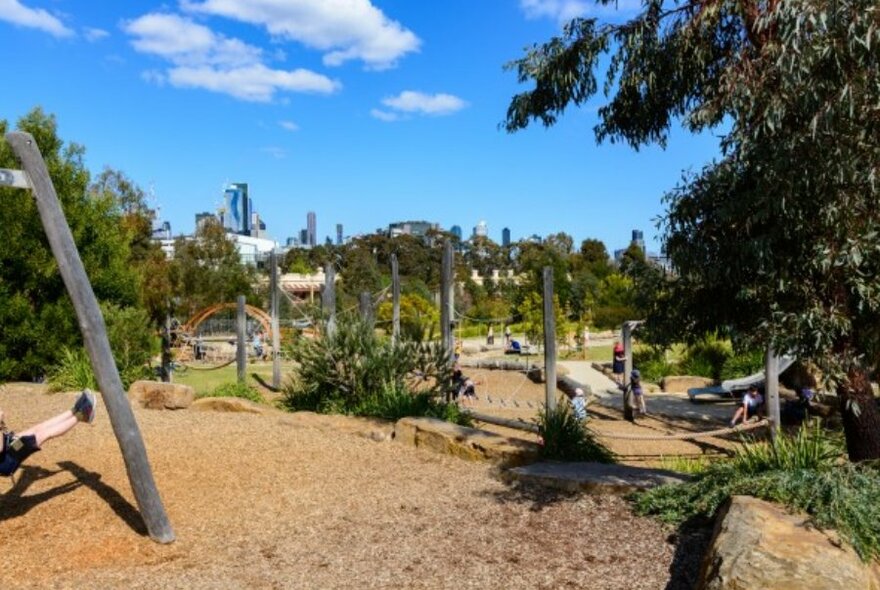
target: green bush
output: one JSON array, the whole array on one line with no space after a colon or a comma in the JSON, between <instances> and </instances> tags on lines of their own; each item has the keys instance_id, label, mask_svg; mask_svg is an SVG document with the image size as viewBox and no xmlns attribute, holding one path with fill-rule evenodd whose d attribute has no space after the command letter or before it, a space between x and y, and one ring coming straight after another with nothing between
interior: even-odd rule
<instances>
[{"instance_id":1,"label":"green bush","mask_svg":"<svg viewBox=\"0 0 880 590\"><path fill-rule=\"evenodd\" d=\"M79 390L87 388L95 390L99 390L91 365L90 360L84 349L64 347L61 352L60 362L48 372L48 378L50 391L62 391Z\"/></svg>"},{"instance_id":2,"label":"green bush","mask_svg":"<svg viewBox=\"0 0 880 590\"><path fill-rule=\"evenodd\" d=\"M210 392L199 396L200 397L234 397L246 399L261 404L264 400L260 392L254 387L245 383L235 382L220 385Z\"/></svg>"},{"instance_id":3,"label":"green bush","mask_svg":"<svg viewBox=\"0 0 880 590\"><path fill-rule=\"evenodd\" d=\"M745 494L781 504L790 509L806 512L818 528L835 528L865 560L880 557L880 505L875 501L880 493L880 473L875 466L849 463L843 459L843 445L840 438L827 435L819 425L806 425L794 436L781 435L772 443L749 443L737 452L732 460L713 463L687 483L660 487L635 495L636 512L655 515L667 522L679 524L694 516L709 517L731 496Z\"/></svg>"},{"instance_id":4,"label":"green bush","mask_svg":"<svg viewBox=\"0 0 880 590\"><path fill-rule=\"evenodd\" d=\"M384 390L378 396L365 399L351 411L355 415L376 417L394 421L410 416L423 416L439 418L454 423L462 425L472 425L472 420L469 415L463 413L457 404L443 402L429 393L421 392L413 393L406 389L399 389L391 387Z\"/></svg>"},{"instance_id":5,"label":"green bush","mask_svg":"<svg viewBox=\"0 0 880 590\"><path fill-rule=\"evenodd\" d=\"M547 459L565 461L588 461L604 463L614 463L613 454L606 448L597 442L590 431L586 429L584 423L573 414L568 403L561 403L553 410L542 409L537 419L538 433L542 440L540 453L542 458Z\"/></svg>"},{"instance_id":6,"label":"green bush","mask_svg":"<svg viewBox=\"0 0 880 590\"><path fill-rule=\"evenodd\" d=\"M724 365L733 354L731 345L729 341L719 339L713 335L707 335L704 339L688 347L680 366L681 371L685 374L698 376L709 377L716 380L720 379Z\"/></svg>"},{"instance_id":7,"label":"green bush","mask_svg":"<svg viewBox=\"0 0 880 590\"><path fill-rule=\"evenodd\" d=\"M396 345L377 336L371 326L355 321L341 321L333 336L312 340L303 339L298 347L290 352L298 366L285 391L284 403L289 409L361 415L386 416L447 414L454 411L446 409L437 401L444 398L452 376L447 353L439 343L403 340Z\"/></svg>"},{"instance_id":8,"label":"green bush","mask_svg":"<svg viewBox=\"0 0 880 590\"><path fill-rule=\"evenodd\" d=\"M643 381L658 382L665 376L676 374L679 368L676 365L666 360L666 354L664 348L654 347L638 347L633 354L633 367L639 370Z\"/></svg>"},{"instance_id":9,"label":"green bush","mask_svg":"<svg viewBox=\"0 0 880 590\"><path fill-rule=\"evenodd\" d=\"M720 378L723 380L739 378L763 370L765 359L763 350L754 350L740 353L736 353L727 359L722 369Z\"/></svg>"}]
</instances>

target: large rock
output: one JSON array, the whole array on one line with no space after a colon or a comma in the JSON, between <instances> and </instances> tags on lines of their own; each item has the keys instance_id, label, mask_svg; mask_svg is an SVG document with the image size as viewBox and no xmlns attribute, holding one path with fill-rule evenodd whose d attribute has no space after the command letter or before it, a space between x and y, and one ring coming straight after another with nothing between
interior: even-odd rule
<instances>
[{"instance_id":1,"label":"large rock","mask_svg":"<svg viewBox=\"0 0 880 590\"><path fill-rule=\"evenodd\" d=\"M748 496L736 496L719 512L713 537L702 565L698 588L704 590L800 590L805 588L829 590L880 590L880 578L876 564L865 565L851 547L842 543L834 532L821 532L809 525L807 515L788 513L779 506Z\"/></svg>"},{"instance_id":2,"label":"large rock","mask_svg":"<svg viewBox=\"0 0 880 590\"><path fill-rule=\"evenodd\" d=\"M696 388L702 388L714 385L714 380L706 377L692 376L666 376L661 381L661 389L666 392L671 392L686 393L689 389Z\"/></svg>"},{"instance_id":3,"label":"large rock","mask_svg":"<svg viewBox=\"0 0 880 590\"><path fill-rule=\"evenodd\" d=\"M195 393L193 388L185 385L144 380L132 383L128 392L129 399L147 409L184 409L190 407L194 401Z\"/></svg>"},{"instance_id":4,"label":"large rock","mask_svg":"<svg viewBox=\"0 0 880 590\"><path fill-rule=\"evenodd\" d=\"M192 405L192 409L199 411L236 412L246 413L263 414L267 413L273 409L251 401L246 399L234 397L206 397L196 400Z\"/></svg>"},{"instance_id":5,"label":"large rock","mask_svg":"<svg viewBox=\"0 0 880 590\"><path fill-rule=\"evenodd\" d=\"M395 440L402 443L460 457L465 459L479 461L489 461L507 467L527 464L537 460L539 448L537 444L524 440L507 437L494 433L457 425L435 418L410 418L400 419L395 425Z\"/></svg>"},{"instance_id":6,"label":"large rock","mask_svg":"<svg viewBox=\"0 0 880 590\"><path fill-rule=\"evenodd\" d=\"M379 442L389 440L393 437L394 429L394 423L382 419L329 414L319 414L312 412L301 411L283 415L279 422L288 425L309 427L324 431L335 432L342 432L371 439Z\"/></svg>"},{"instance_id":7,"label":"large rock","mask_svg":"<svg viewBox=\"0 0 880 590\"><path fill-rule=\"evenodd\" d=\"M666 484L681 483L687 481L689 477L669 471L615 464L606 464L583 462L541 462L504 471L501 476L504 481L531 483L572 492L584 492L595 495L625 495L635 491Z\"/></svg>"}]
</instances>

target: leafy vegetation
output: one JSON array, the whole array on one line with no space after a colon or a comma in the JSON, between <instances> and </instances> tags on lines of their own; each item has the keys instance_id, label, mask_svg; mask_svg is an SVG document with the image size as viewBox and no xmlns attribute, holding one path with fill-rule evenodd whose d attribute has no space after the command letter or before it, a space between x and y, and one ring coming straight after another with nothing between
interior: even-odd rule
<instances>
[{"instance_id":1,"label":"leafy vegetation","mask_svg":"<svg viewBox=\"0 0 880 590\"><path fill-rule=\"evenodd\" d=\"M614 463L614 457L609 450L597 442L591 432L585 427L584 422L578 419L572 412L568 403L559 403L553 410L541 409L537 420L538 432L542 440L540 455L545 459L565 461L587 461L605 463Z\"/></svg>"},{"instance_id":2,"label":"leafy vegetation","mask_svg":"<svg viewBox=\"0 0 880 590\"><path fill-rule=\"evenodd\" d=\"M369 325L361 322L342 320L332 336L314 340L303 339L292 352L298 366L285 391L284 403L289 409L374 416L395 419L409 414L440 417L461 423L468 421L458 410L443 402L452 376L447 354L439 343L403 340L396 345L379 337Z\"/></svg>"},{"instance_id":3,"label":"leafy vegetation","mask_svg":"<svg viewBox=\"0 0 880 590\"><path fill-rule=\"evenodd\" d=\"M95 390L99 389L86 350L79 348L71 348L65 347L62 351L58 364L49 371L48 380L50 391L65 391L78 390L87 388Z\"/></svg>"},{"instance_id":4,"label":"leafy vegetation","mask_svg":"<svg viewBox=\"0 0 880 590\"><path fill-rule=\"evenodd\" d=\"M857 551L864 560L880 556L880 508L875 500L880 490L880 473L874 465L857 465L844 461L844 447L841 438L826 433L818 423L803 426L795 435L781 435L772 443L750 441L744 445L731 460L713 462L695 474L691 482L659 487L637 495L635 501L638 513L655 515L669 523L680 524L694 516L709 517L732 495L751 495L808 513L819 528L835 528Z\"/></svg>"},{"instance_id":5,"label":"leafy vegetation","mask_svg":"<svg viewBox=\"0 0 880 590\"><path fill-rule=\"evenodd\" d=\"M233 397L246 399L258 403L264 402L263 397L257 388L246 383L241 383L236 381L222 384L206 394L201 394L197 397Z\"/></svg>"}]
</instances>

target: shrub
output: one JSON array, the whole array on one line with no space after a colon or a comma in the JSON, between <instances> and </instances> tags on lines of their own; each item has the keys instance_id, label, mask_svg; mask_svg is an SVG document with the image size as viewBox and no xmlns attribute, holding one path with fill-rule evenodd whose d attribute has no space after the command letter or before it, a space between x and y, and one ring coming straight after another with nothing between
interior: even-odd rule
<instances>
[{"instance_id":1,"label":"shrub","mask_svg":"<svg viewBox=\"0 0 880 590\"><path fill-rule=\"evenodd\" d=\"M565 461L590 461L604 463L610 463L615 462L612 453L596 441L592 434L584 425L583 421L577 419L572 412L568 403L559 403L554 410L541 409L537 420L538 432L543 442L541 446L541 458Z\"/></svg>"},{"instance_id":2,"label":"shrub","mask_svg":"<svg viewBox=\"0 0 880 590\"><path fill-rule=\"evenodd\" d=\"M723 380L739 378L763 370L765 360L764 351L760 350L753 350L734 354L727 359L722 369L720 378Z\"/></svg>"},{"instance_id":3,"label":"shrub","mask_svg":"<svg viewBox=\"0 0 880 590\"><path fill-rule=\"evenodd\" d=\"M49 371L48 377L49 387L51 391L62 391L79 390L87 388L95 390L99 389L91 365L90 360L84 349L64 347L61 352L59 363Z\"/></svg>"},{"instance_id":4,"label":"shrub","mask_svg":"<svg viewBox=\"0 0 880 590\"><path fill-rule=\"evenodd\" d=\"M461 410L457 404L441 401L429 393L423 392L413 393L406 389L399 389L391 387L384 390L378 396L365 399L356 407L351 412L356 415L376 417L395 421L408 416L424 416L438 418L461 425L472 425L472 418Z\"/></svg>"},{"instance_id":5,"label":"shrub","mask_svg":"<svg viewBox=\"0 0 880 590\"><path fill-rule=\"evenodd\" d=\"M312 340L303 339L298 347L290 351L298 366L285 391L284 403L289 409L364 415L399 415L401 411L414 412L424 416L426 412L449 412L433 401L445 397L452 376L447 354L440 344L406 340L394 345L386 339L380 339L369 325L360 322L342 321L333 336Z\"/></svg>"},{"instance_id":6,"label":"shrub","mask_svg":"<svg viewBox=\"0 0 880 590\"><path fill-rule=\"evenodd\" d=\"M818 528L835 528L865 560L880 556L880 505L876 502L880 489L880 473L873 465L856 465L843 460L843 445L839 438L830 436L817 425L806 425L794 436L780 435L774 443L752 443L739 450L732 460L713 463L687 483L659 487L635 496L636 511L642 514L654 514L666 522L681 523L694 516L709 517L732 495L746 494L781 504L790 509L806 512Z\"/></svg>"},{"instance_id":7,"label":"shrub","mask_svg":"<svg viewBox=\"0 0 880 590\"><path fill-rule=\"evenodd\" d=\"M675 374L678 370L675 364L666 360L666 355L665 350L661 347L638 347L633 354L633 367L640 371L642 380L654 382L659 382L664 376Z\"/></svg>"},{"instance_id":8,"label":"shrub","mask_svg":"<svg viewBox=\"0 0 880 590\"><path fill-rule=\"evenodd\" d=\"M264 400L260 392L254 387L245 383L235 382L220 385L210 392L199 396L200 397L234 397L246 399L261 404Z\"/></svg>"},{"instance_id":9,"label":"shrub","mask_svg":"<svg viewBox=\"0 0 880 590\"><path fill-rule=\"evenodd\" d=\"M704 339L688 347L680 367L685 374L698 376L709 377L716 380L720 379L724 365L732 355L732 348L729 341L719 339L713 335L707 335Z\"/></svg>"}]
</instances>

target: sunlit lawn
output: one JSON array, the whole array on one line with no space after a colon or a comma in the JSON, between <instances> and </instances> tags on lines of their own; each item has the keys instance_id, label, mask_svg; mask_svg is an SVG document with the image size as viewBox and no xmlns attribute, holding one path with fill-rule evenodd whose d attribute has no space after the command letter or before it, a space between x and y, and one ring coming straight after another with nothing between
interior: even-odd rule
<instances>
[{"instance_id":1,"label":"sunlit lawn","mask_svg":"<svg viewBox=\"0 0 880 590\"><path fill-rule=\"evenodd\" d=\"M198 370L190 368L183 372L175 372L173 382L192 386L195 390L197 396L208 394L222 384L237 382L237 365L233 363L224 367L213 370ZM271 385L272 381L272 371L273 367L271 362L248 362L246 372L246 380L248 384L259 387L259 382L255 379L254 374L258 376L265 382ZM282 363L282 388L293 368L293 363Z\"/></svg>"}]
</instances>

